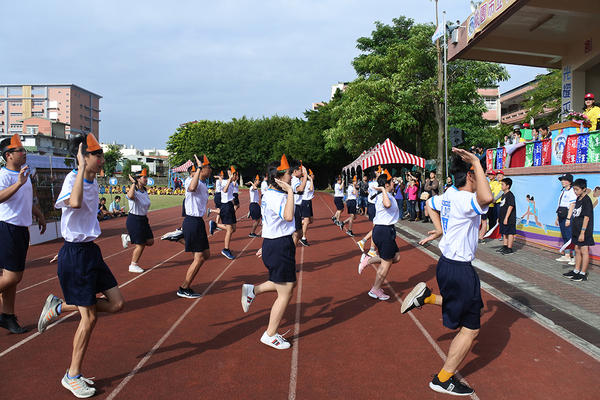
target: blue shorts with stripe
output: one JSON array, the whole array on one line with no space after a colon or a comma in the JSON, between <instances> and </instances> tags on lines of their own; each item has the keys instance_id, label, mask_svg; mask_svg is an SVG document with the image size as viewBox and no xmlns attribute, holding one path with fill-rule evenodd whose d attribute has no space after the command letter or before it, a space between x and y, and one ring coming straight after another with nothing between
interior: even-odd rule
<instances>
[{"instance_id":1,"label":"blue shorts with stripe","mask_svg":"<svg viewBox=\"0 0 600 400\"><path fill-rule=\"evenodd\" d=\"M464 326L469 329L475 330L480 328L480 315L483 304L481 296L480 281L477 273L470 262L455 261L441 256L437 264L436 271L436 276L441 295L443 296L442 313L444 326L450 329L457 329Z\"/></svg>"},{"instance_id":2,"label":"blue shorts with stripe","mask_svg":"<svg viewBox=\"0 0 600 400\"><path fill-rule=\"evenodd\" d=\"M20 272L24 271L30 237L28 227L18 226L0 220L0 269L5 269L14 272Z\"/></svg>"},{"instance_id":3,"label":"blue shorts with stripe","mask_svg":"<svg viewBox=\"0 0 600 400\"><path fill-rule=\"evenodd\" d=\"M114 276L103 259L101 251L98 245L93 242L76 243L65 241L58 254L57 267L57 273L63 294L65 302L70 305L83 306L91 306L97 304L96 294L101 293L118 285Z\"/></svg>"}]
</instances>

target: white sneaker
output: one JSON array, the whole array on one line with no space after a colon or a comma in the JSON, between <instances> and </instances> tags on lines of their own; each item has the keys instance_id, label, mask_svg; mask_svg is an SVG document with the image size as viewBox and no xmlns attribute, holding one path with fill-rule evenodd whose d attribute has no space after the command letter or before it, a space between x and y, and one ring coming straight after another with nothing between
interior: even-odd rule
<instances>
[{"instance_id":1,"label":"white sneaker","mask_svg":"<svg viewBox=\"0 0 600 400\"><path fill-rule=\"evenodd\" d=\"M574 266L576 264L576 260L574 256L568 263L568 265Z\"/></svg>"},{"instance_id":2,"label":"white sneaker","mask_svg":"<svg viewBox=\"0 0 600 400\"><path fill-rule=\"evenodd\" d=\"M556 259L556 261L563 262L569 262L571 261L571 257L565 254L565 255L562 256Z\"/></svg>"},{"instance_id":3,"label":"white sneaker","mask_svg":"<svg viewBox=\"0 0 600 400\"><path fill-rule=\"evenodd\" d=\"M125 250L127 248L130 241L130 238L128 234L123 234L121 235L122 245Z\"/></svg>"},{"instance_id":4,"label":"white sneaker","mask_svg":"<svg viewBox=\"0 0 600 400\"><path fill-rule=\"evenodd\" d=\"M253 291L254 287L254 285L247 284L243 284L242 287L241 305L245 313L247 313L250 305L252 303L256 296Z\"/></svg>"},{"instance_id":5,"label":"white sneaker","mask_svg":"<svg viewBox=\"0 0 600 400\"><path fill-rule=\"evenodd\" d=\"M96 393L96 389L89 386L94 384L92 380L84 377L80 376L76 378L68 378L68 369L61 382L64 387L72 392L76 397L81 398L85 398L92 397Z\"/></svg>"},{"instance_id":6,"label":"white sneaker","mask_svg":"<svg viewBox=\"0 0 600 400\"><path fill-rule=\"evenodd\" d=\"M283 338L283 336L277 333L273 336L269 336L265 330L261 338L261 342L271 347L278 349L286 349L290 347L291 347L291 345L288 341Z\"/></svg>"},{"instance_id":7,"label":"white sneaker","mask_svg":"<svg viewBox=\"0 0 600 400\"><path fill-rule=\"evenodd\" d=\"M129 272L136 273L143 273L144 271L144 269L143 269L137 265L130 264L129 268Z\"/></svg>"}]
</instances>

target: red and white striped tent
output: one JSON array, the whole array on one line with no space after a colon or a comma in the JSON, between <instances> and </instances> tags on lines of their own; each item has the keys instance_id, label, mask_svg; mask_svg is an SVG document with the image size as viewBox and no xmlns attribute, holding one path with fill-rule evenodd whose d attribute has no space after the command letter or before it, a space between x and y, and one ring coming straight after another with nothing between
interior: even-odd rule
<instances>
[{"instance_id":1,"label":"red and white striped tent","mask_svg":"<svg viewBox=\"0 0 600 400\"><path fill-rule=\"evenodd\" d=\"M188 168L194 163L192 161L188 160L187 162L178 167L174 168L173 167L173 171L178 172L187 172Z\"/></svg>"},{"instance_id":2,"label":"red and white striped tent","mask_svg":"<svg viewBox=\"0 0 600 400\"><path fill-rule=\"evenodd\" d=\"M366 152L363 152L354 162L343 168L344 170L357 167L359 164L363 170L376 165L389 164L413 164L425 168L425 159L421 157L415 156L404 151L399 148L388 138L382 144L378 144L373 148Z\"/></svg>"}]
</instances>

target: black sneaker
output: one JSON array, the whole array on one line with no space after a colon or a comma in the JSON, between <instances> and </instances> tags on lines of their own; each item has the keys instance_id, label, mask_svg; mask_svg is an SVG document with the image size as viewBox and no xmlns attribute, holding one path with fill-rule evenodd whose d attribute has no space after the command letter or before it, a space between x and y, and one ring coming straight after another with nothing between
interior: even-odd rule
<instances>
[{"instance_id":1,"label":"black sneaker","mask_svg":"<svg viewBox=\"0 0 600 400\"><path fill-rule=\"evenodd\" d=\"M307 239L305 239L301 238L299 241L303 246L308 247L309 245Z\"/></svg>"},{"instance_id":2,"label":"black sneaker","mask_svg":"<svg viewBox=\"0 0 600 400\"><path fill-rule=\"evenodd\" d=\"M339 221L339 225L338 225L343 232L344 229L344 223L343 221Z\"/></svg>"},{"instance_id":3,"label":"black sneaker","mask_svg":"<svg viewBox=\"0 0 600 400\"><path fill-rule=\"evenodd\" d=\"M181 287L179 287L177 294L179 297L188 298L197 298L202 297L202 295L194 292L194 290L190 288L187 288L185 289Z\"/></svg>"},{"instance_id":4,"label":"black sneaker","mask_svg":"<svg viewBox=\"0 0 600 400\"><path fill-rule=\"evenodd\" d=\"M401 309L401 313L405 313L415 308L419 309L425 304L424 300L431 295L431 291L423 281L415 286L412 290L406 297L402 303Z\"/></svg>"},{"instance_id":5,"label":"black sneaker","mask_svg":"<svg viewBox=\"0 0 600 400\"><path fill-rule=\"evenodd\" d=\"M351 237L355 237L355 236L351 230L347 230L346 233L347 235Z\"/></svg>"},{"instance_id":6,"label":"black sneaker","mask_svg":"<svg viewBox=\"0 0 600 400\"><path fill-rule=\"evenodd\" d=\"M29 331L25 328L23 328L18 324L16 315L12 315L0 314L0 327L6 329L15 334L23 334Z\"/></svg>"},{"instance_id":7,"label":"black sneaker","mask_svg":"<svg viewBox=\"0 0 600 400\"><path fill-rule=\"evenodd\" d=\"M505 255L510 255L514 253L512 249L510 248L506 248L504 251L500 252L500 254Z\"/></svg>"},{"instance_id":8,"label":"black sneaker","mask_svg":"<svg viewBox=\"0 0 600 400\"><path fill-rule=\"evenodd\" d=\"M567 278L572 278L574 276L579 275L579 273L577 273L573 270L569 271L565 273L563 273L563 276Z\"/></svg>"},{"instance_id":9,"label":"black sneaker","mask_svg":"<svg viewBox=\"0 0 600 400\"><path fill-rule=\"evenodd\" d=\"M570 279L573 281L579 282L582 281L587 281L587 273L583 274L579 273L575 275Z\"/></svg>"},{"instance_id":10,"label":"black sneaker","mask_svg":"<svg viewBox=\"0 0 600 400\"><path fill-rule=\"evenodd\" d=\"M436 392L449 394L457 396L468 396L474 393L474 390L460 382L453 376L446 382L440 382L440 381L437 375L435 375L432 380L429 384L430 388Z\"/></svg>"},{"instance_id":11,"label":"black sneaker","mask_svg":"<svg viewBox=\"0 0 600 400\"><path fill-rule=\"evenodd\" d=\"M215 221L210 220L209 223L209 229L210 235L213 235L216 229L217 229L217 225Z\"/></svg>"},{"instance_id":12,"label":"black sneaker","mask_svg":"<svg viewBox=\"0 0 600 400\"><path fill-rule=\"evenodd\" d=\"M260 236L254 233L250 233L249 236L250 237L255 238L260 237Z\"/></svg>"},{"instance_id":13,"label":"black sneaker","mask_svg":"<svg viewBox=\"0 0 600 400\"><path fill-rule=\"evenodd\" d=\"M500 253L504 252L507 248L508 247L504 246L501 248L496 250L496 252Z\"/></svg>"},{"instance_id":14,"label":"black sneaker","mask_svg":"<svg viewBox=\"0 0 600 400\"><path fill-rule=\"evenodd\" d=\"M337 225L338 221L336 220L335 216L332 216L331 218L333 222L333 223Z\"/></svg>"}]
</instances>

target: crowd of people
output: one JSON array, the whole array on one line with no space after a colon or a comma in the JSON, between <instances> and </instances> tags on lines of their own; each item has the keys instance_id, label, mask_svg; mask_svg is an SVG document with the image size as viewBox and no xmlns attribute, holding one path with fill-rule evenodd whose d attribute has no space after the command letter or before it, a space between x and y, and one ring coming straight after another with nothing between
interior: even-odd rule
<instances>
[{"instance_id":1,"label":"crowd of people","mask_svg":"<svg viewBox=\"0 0 600 400\"><path fill-rule=\"evenodd\" d=\"M453 148L454 155L447 183L442 188L433 170L423 183L418 172L395 178L381 166L370 176L346 184L341 176L336 180L333 203L337 209L331 220L352 238L356 214L366 214L373 227L357 244L360 251L358 273L362 275L369 266L375 267L376 275L367 296L382 301L390 299L382 287L391 267L401 261L402 255L396 241L395 225L404 216L432 224L433 228L421 244L438 239L441 254L435 271L440 294L436 294L423 282L417 283L402 303L402 314L429 304L441 307L443 326L459 331L452 342L443 366L428 385L435 391L455 395L471 395L475 391L459 381L454 374L465 358L479 332L483 307L478 276L471 263L482 240L482 216L491 217L490 226L498 221L503 238L503 255L512 253L516 210L510 190L513 182L499 171L485 172L476 153ZM74 335L72 357L61 384L79 398L91 397L96 393L91 380L82 376L82 365L99 312L116 313L124 308L124 300L114 276L104 261L100 247L93 241L101 234L98 215L127 215L126 232L121 235L123 248L135 245L129 268L133 274L146 271L138 264L146 247L152 247L155 241L147 214L151 203L146 169L129 176L131 183L125 194L129 202L129 213L120 206L120 196L106 209L104 198L97 207L100 190L96 178L104 163L103 151L92 134L72 138L71 148L78 165L65 179L55 207L62 209L61 232L65 241L57 256L57 273L63 296L47 295L38 322L38 332L43 333L62 313L79 312L81 319ZM265 282L243 283L241 289L241 307L245 313L260 294L277 292L261 342L275 349L289 349L291 345L278 330L296 286L296 248L298 243L309 248L308 229L313 220L314 174L298 160L283 157L268 164L265 174L248 183L250 199L247 216L254 221L248 237L256 238L261 223L262 244L256 255L261 258L268 271L268 278ZM210 162L205 154L200 160L197 156L181 189L185 191L181 228L160 238L182 244L193 258L175 295L194 300L202 296L193 290L192 284L202 266L211 257L210 246L219 237L209 238L224 230L222 255L228 259L236 259L229 243L237 230L237 213L240 208L238 173L233 166L215 177L214 208L209 207L208 179L213 175ZM0 326L14 333L26 332L18 323L14 313L16 287L22 277L29 240L27 228L33 213L40 221L40 231L45 229L44 217L34 204L24 148L16 135L0 143L7 166L0 173L0 255L4 272L0 279L3 311L0 317ZM593 206L587 195L586 181L566 174L559 178L564 187L559 203L566 213L557 212L557 224L572 228L570 238L575 244L575 264L568 277L574 280L585 280L590 247L593 243ZM217 220L209 220L208 233L204 219L214 214ZM344 197L349 217L343 221Z\"/></svg>"}]
</instances>

